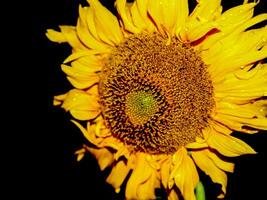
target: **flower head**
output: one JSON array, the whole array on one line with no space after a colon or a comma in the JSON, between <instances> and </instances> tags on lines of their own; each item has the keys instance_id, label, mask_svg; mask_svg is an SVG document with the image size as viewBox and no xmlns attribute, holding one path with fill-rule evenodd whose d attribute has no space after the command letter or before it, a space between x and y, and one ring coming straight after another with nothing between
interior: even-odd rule
<instances>
[{"instance_id":1,"label":"flower head","mask_svg":"<svg viewBox=\"0 0 267 200\"><path fill-rule=\"evenodd\" d=\"M62 63L62 68L74 88L67 93L55 97L54 104L60 105L75 118L74 122L90 143L77 152L79 161L87 150L95 156L102 170L108 167L112 168L107 180L118 193L123 182L127 182L125 194L127 199L155 199L155 188L165 188L168 199L178 199L181 194L185 200L192 200L196 198L194 191L199 182L197 167L210 176L213 182L221 184L221 193L218 197L225 197L227 182L226 172L233 172L234 164L224 158L256 153L253 149L245 143L230 134L235 131L251 134L256 133L260 130L267 130L267 65L263 61L267 56L267 27L247 30L252 26L267 19L267 13L253 17L253 10L258 2L249 2L245 0L243 4L222 12L221 0L199 0L193 12L189 13L188 0L136 0L131 3L121 0L116 0L117 16L114 15L97 0L88 0L89 6L79 8L79 17L76 26L60 26L60 31L47 30L47 36L52 42L68 42L72 48L72 54ZM87 121L87 127L83 127L78 121Z\"/></svg>"}]
</instances>

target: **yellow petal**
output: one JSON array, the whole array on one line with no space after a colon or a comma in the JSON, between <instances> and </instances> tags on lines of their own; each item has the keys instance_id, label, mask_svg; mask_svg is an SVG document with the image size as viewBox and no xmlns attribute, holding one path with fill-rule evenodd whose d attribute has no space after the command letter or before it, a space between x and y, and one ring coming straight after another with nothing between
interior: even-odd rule
<instances>
[{"instance_id":1,"label":"yellow petal","mask_svg":"<svg viewBox=\"0 0 267 200\"><path fill-rule=\"evenodd\" d=\"M72 26L59 26L59 27L61 31L59 32L49 29L47 31L47 36L51 41L60 43L64 42L68 42L73 49L76 50L85 50L86 48L80 41L77 35L76 28Z\"/></svg>"},{"instance_id":2,"label":"yellow petal","mask_svg":"<svg viewBox=\"0 0 267 200\"><path fill-rule=\"evenodd\" d=\"M115 5L119 14L121 18L125 29L130 32L133 33L137 34L140 33L141 29L138 29L134 24L132 20L131 15L129 15L129 9L127 5L126 6L127 1L125 0L116 0Z\"/></svg>"},{"instance_id":3,"label":"yellow petal","mask_svg":"<svg viewBox=\"0 0 267 200\"><path fill-rule=\"evenodd\" d=\"M62 33L66 38L68 42L73 48L74 49L85 50L87 49L80 41L77 35L77 32L75 27L69 26L59 26Z\"/></svg>"},{"instance_id":4,"label":"yellow petal","mask_svg":"<svg viewBox=\"0 0 267 200\"><path fill-rule=\"evenodd\" d=\"M72 61L71 66L72 64L72 67L76 68L83 71L90 72L96 72L101 71L103 67L103 63L101 62L101 58L98 57L94 55L89 55L81 57L79 59Z\"/></svg>"},{"instance_id":5,"label":"yellow petal","mask_svg":"<svg viewBox=\"0 0 267 200\"><path fill-rule=\"evenodd\" d=\"M52 29L47 29L46 35L49 40L53 42L62 43L67 42L67 40L65 36L60 32L56 31Z\"/></svg>"},{"instance_id":6,"label":"yellow petal","mask_svg":"<svg viewBox=\"0 0 267 200\"><path fill-rule=\"evenodd\" d=\"M115 160L118 160L122 157L126 157L124 158L129 159L130 155L130 153L129 149L125 145L121 143L121 145L117 145L119 146L117 148L111 147L113 148L117 150L117 151L114 155Z\"/></svg>"},{"instance_id":7,"label":"yellow petal","mask_svg":"<svg viewBox=\"0 0 267 200\"><path fill-rule=\"evenodd\" d=\"M162 184L164 187L165 188L169 187L168 186L168 183L170 174L171 162L169 158L167 161L166 159L166 161L162 163L160 170L160 172Z\"/></svg>"},{"instance_id":8,"label":"yellow petal","mask_svg":"<svg viewBox=\"0 0 267 200\"><path fill-rule=\"evenodd\" d=\"M118 44L122 41L123 37L117 18L108 10L103 6L101 4L98 0L87 0L92 9L95 24L97 33L100 39L109 44L114 45Z\"/></svg>"},{"instance_id":9,"label":"yellow petal","mask_svg":"<svg viewBox=\"0 0 267 200\"><path fill-rule=\"evenodd\" d=\"M253 14L253 5L246 4L245 8L249 8L250 9L241 9L241 11L239 6L237 9L239 12L231 9L227 11L217 20L216 21L221 32L212 35L208 37L201 43L200 42L200 47L205 50L210 48L213 45L217 43L218 44L222 43L223 45L222 39L224 38L231 37L231 35L236 34L243 32L250 27L256 24L264 21L267 20L267 14L261 14L251 18ZM227 23L221 26L220 23L226 19ZM235 11L235 14L230 13ZM235 18L236 19L231 19L231 17ZM238 15L242 15L239 18ZM244 8L244 5L240 7L242 7ZM234 15L236 14L237 16ZM226 15L228 16L223 16Z\"/></svg>"},{"instance_id":10,"label":"yellow petal","mask_svg":"<svg viewBox=\"0 0 267 200\"><path fill-rule=\"evenodd\" d=\"M230 135L226 135L219 133L213 129L209 134L208 139L207 137L207 142L211 148L215 149L216 150L223 155L229 157L233 157L242 155L247 154L254 154L256 153L251 147L241 140L231 136Z\"/></svg>"},{"instance_id":11,"label":"yellow petal","mask_svg":"<svg viewBox=\"0 0 267 200\"><path fill-rule=\"evenodd\" d=\"M211 149L206 149L201 151L207 156L214 162L216 166L225 171L229 172L233 172L234 168L234 163L229 162L218 156L215 152L210 150Z\"/></svg>"},{"instance_id":12,"label":"yellow petal","mask_svg":"<svg viewBox=\"0 0 267 200\"><path fill-rule=\"evenodd\" d=\"M230 57L236 55L238 55L243 53L252 52L261 49L267 42L267 27L266 27L258 29L252 30L240 33L232 34L222 39L207 50L202 52L202 56L206 64L207 63L211 63L218 62L222 60L226 60Z\"/></svg>"},{"instance_id":13,"label":"yellow petal","mask_svg":"<svg viewBox=\"0 0 267 200\"><path fill-rule=\"evenodd\" d=\"M151 177L154 170L148 164L145 157L147 156L143 153L138 153L140 154L136 155L136 162L132 173L127 183L125 193L126 199L139 199L137 192L138 186L143 183L145 182ZM153 199L153 197L149 197L152 199ZM150 194L150 191L146 191L149 192Z\"/></svg>"},{"instance_id":14,"label":"yellow petal","mask_svg":"<svg viewBox=\"0 0 267 200\"><path fill-rule=\"evenodd\" d=\"M223 123L227 126L235 130L243 132L246 132L246 127L249 127L255 129L263 130L267 130L267 118L265 117L261 117L249 119L232 116L231 115L218 113L214 118L214 120ZM227 122L231 121L230 122L230 123Z\"/></svg>"},{"instance_id":15,"label":"yellow petal","mask_svg":"<svg viewBox=\"0 0 267 200\"><path fill-rule=\"evenodd\" d=\"M186 20L189 14L189 11L188 0L180 0L176 2L177 4L177 9L178 7L177 13L176 28L175 33L177 37L180 37L180 32L184 27L186 23Z\"/></svg>"},{"instance_id":16,"label":"yellow petal","mask_svg":"<svg viewBox=\"0 0 267 200\"><path fill-rule=\"evenodd\" d=\"M197 5L193 11L190 16L190 20L195 20L201 22L213 21L214 20L219 16L220 16L222 10L221 1L222 0L198 0L198 4Z\"/></svg>"},{"instance_id":17,"label":"yellow petal","mask_svg":"<svg viewBox=\"0 0 267 200\"><path fill-rule=\"evenodd\" d=\"M85 148L83 148L78 150L74 153L77 155L77 160L78 162L81 161L84 156L86 151Z\"/></svg>"},{"instance_id":18,"label":"yellow petal","mask_svg":"<svg viewBox=\"0 0 267 200\"><path fill-rule=\"evenodd\" d=\"M220 0L210 0L212 1L205 0L201 0L203 1L198 1L198 5L196 6L194 10L186 21L184 29L182 29L180 35L183 40L192 42L198 40L209 32L217 27L217 23L215 21L220 14L222 9L220 5Z\"/></svg>"},{"instance_id":19,"label":"yellow petal","mask_svg":"<svg viewBox=\"0 0 267 200\"><path fill-rule=\"evenodd\" d=\"M80 5L79 10L79 18L77 22L77 34L80 40L89 48L93 50L96 50L100 52L104 52L106 53L110 52L110 47L106 44L100 40L95 39L91 33L90 34L87 22L87 18L88 12L93 12L87 7L82 8Z\"/></svg>"},{"instance_id":20,"label":"yellow petal","mask_svg":"<svg viewBox=\"0 0 267 200\"><path fill-rule=\"evenodd\" d=\"M161 164L167 159L171 157L168 155L161 154L159 155L154 155L150 154L152 155L147 155L146 158L147 161L150 166L156 170L159 170L161 168Z\"/></svg>"},{"instance_id":21,"label":"yellow petal","mask_svg":"<svg viewBox=\"0 0 267 200\"><path fill-rule=\"evenodd\" d=\"M229 57L227 60L222 61L217 60L217 64L215 60L211 65L210 65L208 70L212 73L211 75L212 79L216 79L217 82L222 80L222 77L230 72L236 71L237 70L245 66L256 62L262 60L267 57L267 50L259 50L261 51L256 51L243 53L234 55Z\"/></svg>"},{"instance_id":22,"label":"yellow petal","mask_svg":"<svg viewBox=\"0 0 267 200\"><path fill-rule=\"evenodd\" d=\"M156 29L153 23L150 19L148 15L148 4L149 0L137 0L135 1L134 1L130 9L130 11L134 25L140 29L140 30L144 30L150 32L152 32L156 30Z\"/></svg>"},{"instance_id":23,"label":"yellow petal","mask_svg":"<svg viewBox=\"0 0 267 200\"><path fill-rule=\"evenodd\" d=\"M247 31L240 35L241 38L239 39L240 45L237 45L237 50L240 52L242 52L254 50L258 50L262 48L267 42L267 26L262 28Z\"/></svg>"},{"instance_id":24,"label":"yellow petal","mask_svg":"<svg viewBox=\"0 0 267 200\"><path fill-rule=\"evenodd\" d=\"M130 170L129 165L128 167L125 160L121 160L117 162L116 162L112 168L112 169L109 175L106 180L107 182L108 183L112 185L115 189L116 190L120 189L121 186L123 182L128 174Z\"/></svg>"},{"instance_id":25,"label":"yellow petal","mask_svg":"<svg viewBox=\"0 0 267 200\"><path fill-rule=\"evenodd\" d=\"M76 122L78 121L71 120L80 130L86 139L92 144L96 145L95 140L96 142L96 138L94 132L93 130L92 132L92 129L89 123L88 122L87 129L85 129L80 123Z\"/></svg>"},{"instance_id":26,"label":"yellow petal","mask_svg":"<svg viewBox=\"0 0 267 200\"><path fill-rule=\"evenodd\" d=\"M177 1L167 0L150 0L148 6L148 11L153 20L156 24L159 31L163 32L162 27L166 27L165 28L171 36L172 34L173 36L176 26L177 18L177 14L178 10L179 10Z\"/></svg>"},{"instance_id":27,"label":"yellow petal","mask_svg":"<svg viewBox=\"0 0 267 200\"><path fill-rule=\"evenodd\" d=\"M256 107L260 110L258 110L259 114L259 115L266 116L267 116L267 100L265 99L266 100L262 99L264 100L259 100L253 103L255 106Z\"/></svg>"},{"instance_id":28,"label":"yellow petal","mask_svg":"<svg viewBox=\"0 0 267 200\"><path fill-rule=\"evenodd\" d=\"M150 178L146 181L138 186L137 191L138 200L139 199L154 199L156 198L155 193L155 188L160 188L159 180L157 179L156 174L157 173L153 172Z\"/></svg>"},{"instance_id":29,"label":"yellow petal","mask_svg":"<svg viewBox=\"0 0 267 200\"><path fill-rule=\"evenodd\" d=\"M109 150L113 148L114 150L119 151L123 148L121 147L125 147L122 143L115 138L111 136L109 137L97 137L96 133L97 129L96 125L94 124L87 123L87 129L86 129L80 124L76 121L72 120L73 123L80 129L84 136L91 144L91 146L94 146L95 148L104 149L109 149ZM126 150L123 155L124 157L128 159L129 156L128 155ZM113 159L118 160L118 158L116 158L116 154L113 154Z\"/></svg>"},{"instance_id":30,"label":"yellow petal","mask_svg":"<svg viewBox=\"0 0 267 200\"><path fill-rule=\"evenodd\" d=\"M185 29L186 31L187 32L182 34L186 35L186 40L192 42L193 42L201 38L207 34L209 32L217 28L217 24L215 23L210 22L206 22L206 23L201 24L195 27L188 28L187 26Z\"/></svg>"},{"instance_id":31,"label":"yellow petal","mask_svg":"<svg viewBox=\"0 0 267 200\"><path fill-rule=\"evenodd\" d=\"M180 162L178 162L179 167L174 167L175 171L173 171L171 175L175 176L174 177L175 185L178 187L182 194L185 200L195 200L195 197L194 190L199 180L198 171L197 173L196 167L194 163L191 158L187 155L187 152L185 148L181 148L179 153L180 159L179 157Z\"/></svg>"},{"instance_id":32,"label":"yellow petal","mask_svg":"<svg viewBox=\"0 0 267 200\"><path fill-rule=\"evenodd\" d=\"M223 101L239 105L246 104L253 102L256 99L258 99L262 97L262 96L266 96L265 94L266 92L261 90L263 90L264 89L259 89L262 91L250 91L249 89L245 90L241 90L233 92L217 92L216 96L217 102L219 102ZM228 121L228 120L224 118L220 118L215 116L217 121L224 120ZM228 127L229 127L227 123L226 123ZM233 129L235 130L237 130L238 129ZM239 126L238 131L240 127ZM234 128L230 128L232 129Z\"/></svg>"},{"instance_id":33,"label":"yellow petal","mask_svg":"<svg viewBox=\"0 0 267 200\"><path fill-rule=\"evenodd\" d=\"M215 121L209 121L210 127L211 125L214 129L214 130L218 132L226 135L230 135L233 131L225 126L226 125L223 125Z\"/></svg>"},{"instance_id":34,"label":"yellow petal","mask_svg":"<svg viewBox=\"0 0 267 200\"><path fill-rule=\"evenodd\" d=\"M76 70L80 71L84 73L94 73L98 72L102 70L102 64L100 64L95 58L94 60L94 56L84 56L86 57L78 58L80 59L73 61L70 66Z\"/></svg>"},{"instance_id":35,"label":"yellow petal","mask_svg":"<svg viewBox=\"0 0 267 200\"><path fill-rule=\"evenodd\" d=\"M182 163L184 154L185 154L184 151L185 151L184 148L179 149L177 152L176 152L173 154L172 159L172 166L173 166L171 170L171 172L169 176L169 180L168 185L169 188L172 188L174 183L174 178L176 174L176 172Z\"/></svg>"},{"instance_id":36,"label":"yellow petal","mask_svg":"<svg viewBox=\"0 0 267 200\"><path fill-rule=\"evenodd\" d=\"M62 104L64 100L67 96L68 93L60 95L54 97L53 104L54 106L58 106Z\"/></svg>"},{"instance_id":37,"label":"yellow petal","mask_svg":"<svg viewBox=\"0 0 267 200\"><path fill-rule=\"evenodd\" d=\"M79 59L86 57L88 57L89 62L97 62L97 57L98 56L94 55L100 52L95 50L89 50L89 49L85 51L80 51L72 53L72 54L65 59L63 63L66 64L68 63L76 60Z\"/></svg>"},{"instance_id":38,"label":"yellow petal","mask_svg":"<svg viewBox=\"0 0 267 200\"><path fill-rule=\"evenodd\" d=\"M250 101L243 103L235 103L238 104L242 104L249 103L252 101L251 100L257 99L263 96L266 96L267 91L266 87L267 83L266 79L264 79L266 73L266 69L264 70L259 69L259 73L258 71L257 73L258 67L247 72L246 75L251 77L244 79L240 77L237 77L240 75L236 74L240 71L236 71L235 73L230 73L223 78L220 82L214 83L214 85L216 92L215 97L221 99L222 101L224 97L226 99L229 97L234 97L242 99L246 98ZM253 73L256 71L255 75ZM252 98L255 96L257 98Z\"/></svg>"},{"instance_id":39,"label":"yellow petal","mask_svg":"<svg viewBox=\"0 0 267 200\"><path fill-rule=\"evenodd\" d=\"M199 168L209 176L210 176L213 182L217 183L222 185L222 190L224 194L226 193L227 179L227 175L215 165L213 161L205 154L201 151L192 151L191 154L195 162Z\"/></svg>"},{"instance_id":40,"label":"yellow petal","mask_svg":"<svg viewBox=\"0 0 267 200\"><path fill-rule=\"evenodd\" d=\"M248 28L253 26L257 24L267 20L267 14L265 13L258 15L254 17L243 23L234 30L234 32L239 33L244 31L248 29Z\"/></svg>"},{"instance_id":41,"label":"yellow petal","mask_svg":"<svg viewBox=\"0 0 267 200\"><path fill-rule=\"evenodd\" d=\"M218 103L217 108L217 114L212 118L215 120L222 123L225 123L225 125L235 130L242 131L244 127L250 127L256 129L260 129L267 130L267 121L266 114L264 111L267 105L267 102L263 100L264 101L255 101L254 103L250 103L242 105L237 105L232 103L226 102L221 101L223 102ZM230 125L226 122L231 121Z\"/></svg>"},{"instance_id":42,"label":"yellow petal","mask_svg":"<svg viewBox=\"0 0 267 200\"><path fill-rule=\"evenodd\" d=\"M72 89L74 90L69 91L69 92L63 102L62 106L66 111L70 111L70 112L76 119L83 120L87 120L95 118L100 112L100 108L98 102L98 98L95 96L87 94L87 93L80 90Z\"/></svg>"},{"instance_id":43,"label":"yellow petal","mask_svg":"<svg viewBox=\"0 0 267 200\"><path fill-rule=\"evenodd\" d=\"M233 30L239 25L240 25L252 18L253 14L254 8L257 4L258 3L247 3L249 4L245 4L238 6L234 7L224 12L216 21L219 25L221 30L225 32Z\"/></svg>"},{"instance_id":44,"label":"yellow petal","mask_svg":"<svg viewBox=\"0 0 267 200\"><path fill-rule=\"evenodd\" d=\"M192 149L196 149L207 148L208 146L208 145L204 139L197 137L196 140L196 142L193 142L186 145L186 148Z\"/></svg>"},{"instance_id":45,"label":"yellow petal","mask_svg":"<svg viewBox=\"0 0 267 200\"><path fill-rule=\"evenodd\" d=\"M171 189L171 190L168 195L168 200L179 200L179 195L177 195L181 192L177 190L174 190L178 188L173 189L175 188Z\"/></svg>"},{"instance_id":46,"label":"yellow petal","mask_svg":"<svg viewBox=\"0 0 267 200\"><path fill-rule=\"evenodd\" d=\"M227 119L230 117L225 117L224 115L218 114L212 118L217 121L219 123L223 124L229 128L230 129L246 133L251 134L257 133L257 130L253 130L245 128L242 124L236 121L232 121L231 119Z\"/></svg>"},{"instance_id":47,"label":"yellow petal","mask_svg":"<svg viewBox=\"0 0 267 200\"><path fill-rule=\"evenodd\" d=\"M95 84L99 82L99 76L94 74L93 74L88 77L84 77L84 78L80 76L78 77L74 77L68 76L67 78L68 80L75 88L82 89L88 88ZM64 71L65 73L67 72L65 71Z\"/></svg>"},{"instance_id":48,"label":"yellow petal","mask_svg":"<svg viewBox=\"0 0 267 200\"><path fill-rule=\"evenodd\" d=\"M217 107L217 112L223 114L237 117L244 118L244 120L249 119L257 118L261 118L261 117L265 118L265 113L262 112L262 108L267 105L261 104L253 103L242 105L236 105L231 103L225 102L220 102ZM264 124L263 125L264 127Z\"/></svg>"},{"instance_id":49,"label":"yellow petal","mask_svg":"<svg viewBox=\"0 0 267 200\"><path fill-rule=\"evenodd\" d=\"M233 27L229 25L230 26L226 29L221 28L223 27L218 27L220 30L220 32L213 34L206 38L205 39L201 44L200 42L199 48L202 49L206 50L211 48L213 45L218 44L218 45L223 44L222 41L223 39L228 37L232 37L232 35L237 35L244 31L248 28L254 25L264 21L267 20L267 14L260 14L250 19L250 17L247 18L241 23L237 26L233 26ZM212 51L208 51L211 53L212 53ZM216 22L216 23L220 24L217 22Z\"/></svg>"},{"instance_id":50,"label":"yellow petal","mask_svg":"<svg viewBox=\"0 0 267 200\"><path fill-rule=\"evenodd\" d=\"M98 74L97 74L93 72L85 72L79 69L72 67L67 66L65 65L61 65L63 72L65 72L67 75L67 79L71 82L73 86L79 89L83 89L88 88L94 84L99 82L99 78Z\"/></svg>"},{"instance_id":51,"label":"yellow petal","mask_svg":"<svg viewBox=\"0 0 267 200\"><path fill-rule=\"evenodd\" d=\"M232 50L236 45L240 45L238 43L239 35L241 34L231 34L226 37L220 39L219 42L218 42L213 45L208 49L207 50L202 52L202 57L204 62L209 64L213 61L219 58L220 59L222 59L228 56L228 53L232 53L229 55L233 55ZM221 34L219 33L217 34L215 34L215 36ZM207 41L209 39L208 37ZM205 41L204 42L205 44Z\"/></svg>"},{"instance_id":52,"label":"yellow petal","mask_svg":"<svg viewBox=\"0 0 267 200\"><path fill-rule=\"evenodd\" d=\"M95 21L94 18L94 12L92 8L93 7L89 7L85 17L86 17L85 21L87 22L88 29L90 33L96 40L100 40L96 27Z\"/></svg>"},{"instance_id":53,"label":"yellow petal","mask_svg":"<svg viewBox=\"0 0 267 200\"><path fill-rule=\"evenodd\" d=\"M207 53L205 52L208 58L205 58L205 62L210 63L214 63L215 59L219 62L226 60L236 55L244 54L248 52L253 52L259 50L262 46L259 44L261 40L263 41L265 40L264 35L264 30L253 30L253 33L252 31L248 31L244 33L231 34L223 39L221 39L221 43L218 43L212 47L211 47ZM249 45L245 43L243 43L247 40L252 41ZM257 33L257 37L252 37L255 36L255 33ZM250 39L247 38L249 37ZM263 42L262 45L264 44Z\"/></svg>"},{"instance_id":54,"label":"yellow petal","mask_svg":"<svg viewBox=\"0 0 267 200\"><path fill-rule=\"evenodd\" d=\"M97 148L88 147L88 149L87 149L90 153L94 155L98 163L100 168L102 171L112 164L114 160L113 156L113 152L112 154L108 149L104 148L96 149Z\"/></svg>"},{"instance_id":55,"label":"yellow petal","mask_svg":"<svg viewBox=\"0 0 267 200\"><path fill-rule=\"evenodd\" d=\"M219 84L214 84L215 90L216 90L215 94L217 97L224 96L229 97L231 93L235 94L236 97L240 94L247 95L251 96L248 94L251 93L260 92L260 96L258 98L262 96L266 93L267 93L267 81L265 77L267 76L267 67L266 65L258 64L257 66L250 70L242 69L239 70L234 73L230 73L226 75L223 81Z\"/></svg>"},{"instance_id":56,"label":"yellow petal","mask_svg":"<svg viewBox=\"0 0 267 200\"><path fill-rule=\"evenodd\" d=\"M96 146L101 147L106 147L110 149L115 149L113 150L120 151L122 148L123 150L124 145L123 147L123 143L120 142L117 138L110 136L111 137L102 138L101 142ZM117 159L117 155L115 158L115 156L117 153L114 154L115 159ZM99 137L98 139L100 139ZM125 155L124 153L123 155ZM95 130L96 132L96 129Z\"/></svg>"},{"instance_id":57,"label":"yellow petal","mask_svg":"<svg viewBox=\"0 0 267 200\"><path fill-rule=\"evenodd\" d=\"M111 135L111 133L109 129L105 126L105 122L102 116L100 116L95 120L96 122L96 126L95 133L97 137L106 137Z\"/></svg>"}]
</instances>

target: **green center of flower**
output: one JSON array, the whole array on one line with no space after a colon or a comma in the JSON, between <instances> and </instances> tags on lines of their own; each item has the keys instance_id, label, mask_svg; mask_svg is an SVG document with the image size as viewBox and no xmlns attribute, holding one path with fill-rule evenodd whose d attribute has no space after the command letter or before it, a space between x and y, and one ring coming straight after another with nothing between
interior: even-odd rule
<instances>
[{"instance_id":1,"label":"green center of flower","mask_svg":"<svg viewBox=\"0 0 267 200\"><path fill-rule=\"evenodd\" d=\"M126 108L125 110L127 115L132 123L141 125L148 121L156 112L158 107L157 105L157 101L153 96L153 95L143 91L137 91L139 92L135 92L129 93L126 97Z\"/></svg>"},{"instance_id":2,"label":"green center of flower","mask_svg":"<svg viewBox=\"0 0 267 200\"><path fill-rule=\"evenodd\" d=\"M206 66L201 59L197 52L190 46L182 43L176 38L171 38L171 42L165 37L157 33L152 34L147 34L133 35L117 46L108 57L104 59L104 67L100 74L99 91L100 101L102 112L106 125L110 130L113 136L120 140L134 152L144 152L152 154L168 154L176 152L178 148L194 141L196 137L202 137L202 130L206 127L209 116L214 105L213 92L213 87Z\"/></svg>"}]
</instances>

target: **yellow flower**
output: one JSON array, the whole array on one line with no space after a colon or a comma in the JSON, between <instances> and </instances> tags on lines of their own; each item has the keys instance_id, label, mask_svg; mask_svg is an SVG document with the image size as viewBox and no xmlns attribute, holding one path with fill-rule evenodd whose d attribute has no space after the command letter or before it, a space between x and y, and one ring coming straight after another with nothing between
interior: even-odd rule
<instances>
[{"instance_id":1,"label":"yellow flower","mask_svg":"<svg viewBox=\"0 0 267 200\"><path fill-rule=\"evenodd\" d=\"M226 192L227 180L226 172L233 172L234 164L222 158L239 156L245 154L255 154L254 150L244 142L230 135L234 131L252 134L262 130L267 130L267 65L263 61L267 56L267 27L246 30L250 27L267 19L267 14L253 15L254 8L258 3L245 0L243 4L222 12L221 0L199 0L193 12L189 13L188 0L139 0L129 3L124 0L116 0L117 18L97 0L88 0L89 7L79 7L79 17L76 26L60 26L60 31L47 30L47 37L52 41L60 43L67 42L72 46L72 54L62 63L62 69L74 87L68 93L54 97L54 105L60 105L75 118L74 122L90 143L77 152L79 161L87 150L95 156L102 171L111 166L111 172L106 180L118 193L123 182L127 181L125 195L127 199L155 199L155 188L163 187L166 191L168 199L178 199L181 194L185 200L192 200L196 199L194 191L199 181L197 166L211 177L212 181L221 185L221 193L218 197L223 198ZM78 120L87 122L87 128L81 125Z\"/></svg>"}]
</instances>

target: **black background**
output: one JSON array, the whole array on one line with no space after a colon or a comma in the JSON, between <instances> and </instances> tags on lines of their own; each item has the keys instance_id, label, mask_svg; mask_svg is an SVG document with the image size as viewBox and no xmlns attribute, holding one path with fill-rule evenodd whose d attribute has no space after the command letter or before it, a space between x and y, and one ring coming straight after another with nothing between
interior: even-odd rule
<instances>
[{"instance_id":1,"label":"black background","mask_svg":"<svg viewBox=\"0 0 267 200\"><path fill-rule=\"evenodd\" d=\"M31 57L33 61L31 71L31 87L36 88L32 90L36 98L33 97L31 106L35 114L28 120L28 124L34 124L29 146L25 152L30 158L32 165L26 167L25 161L17 161L28 169L25 178L32 176L31 180L32 186L25 191L27 196L37 199L41 196L49 199L69 197L74 195L73 199L123 199L124 193L116 194L111 186L105 183L105 178L108 174L108 170L101 173L96 161L92 156L87 154L81 162L76 162L76 158L73 153L81 147L85 140L79 130L70 121L70 116L62 109L52 106L53 96L67 92L72 87L68 82L60 68L62 61L70 54L71 50L67 44L58 44L50 42L45 36L46 29L50 28L57 29L58 25L76 25L79 4L86 5L85 0L47 0L39 5L34 5L34 9L31 12L30 22L32 22L30 44L33 47ZM236 164L235 173L229 174L229 178L226 199L231 200L258 199L265 199L266 191L266 166L265 162L267 158L267 133L263 132L255 135L248 135L240 133L235 133L235 136L242 139L254 148L258 153L257 155L247 156L243 156L233 160ZM201 173L201 177L206 188L207 196L207 200L211 200L216 199L216 195L219 190L219 186L211 182L210 178ZM267 6L266 1L262 0L256 8L256 13L267 12ZM225 9L242 3L242 1L231 1L223 0L223 5ZM113 1L103 1L101 2L114 12ZM191 2L191 10L195 4Z\"/></svg>"}]
</instances>

